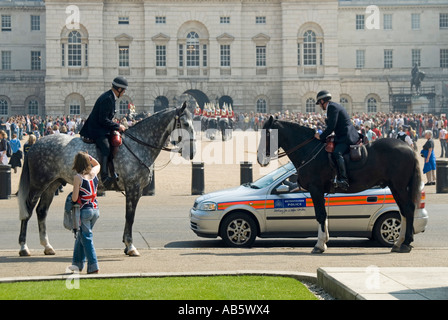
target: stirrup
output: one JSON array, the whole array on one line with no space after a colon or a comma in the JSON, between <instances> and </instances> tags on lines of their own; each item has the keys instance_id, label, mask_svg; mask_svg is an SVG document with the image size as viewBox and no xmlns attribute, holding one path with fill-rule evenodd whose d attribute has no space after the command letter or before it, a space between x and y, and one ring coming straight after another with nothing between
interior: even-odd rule
<instances>
[{"instance_id":1,"label":"stirrup","mask_svg":"<svg viewBox=\"0 0 448 320\"><path fill-rule=\"evenodd\" d=\"M107 177L103 179L102 180L103 187L107 190L110 190L113 185L114 181L114 179L113 178L108 176L109 177Z\"/></svg>"},{"instance_id":2,"label":"stirrup","mask_svg":"<svg viewBox=\"0 0 448 320\"><path fill-rule=\"evenodd\" d=\"M336 180L336 184L337 188L341 189L345 191L348 190L349 186L349 183L348 182L344 180L338 180L340 179Z\"/></svg>"}]
</instances>

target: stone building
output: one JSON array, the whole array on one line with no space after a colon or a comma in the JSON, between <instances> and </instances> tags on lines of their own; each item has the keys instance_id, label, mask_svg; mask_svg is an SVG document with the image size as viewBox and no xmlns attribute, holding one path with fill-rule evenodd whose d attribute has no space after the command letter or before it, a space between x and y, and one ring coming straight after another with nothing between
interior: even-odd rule
<instances>
[{"instance_id":1,"label":"stone building","mask_svg":"<svg viewBox=\"0 0 448 320\"><path fill-rule=\"evenodd\" d=\"M0 117L5 117L9 115L29 113L34 114L40 114L44 112L45 98L45 71L46 65L45 32L46 28L45 7L43 1L9 1L1 0L0 5L0 57L1 61L0 70Z\"/></svg>"},{"instance_id":2,"label":"stone building","mask_svg":"<svg viewBox=\"0 0 448 320\"><path fill-rule=\"evenodd\" d=\"M205 102L231 103L236 111L251 112L273 112L281 110L315 112L315 94L322 89L331 90L335 100L344 104L350 112L371 112L395 110L413 111L410 88L411 70L415 62L427 75L422 85L428 92L429 99L424 111L440 112L443 87L448 75L448 3L442 0L378 0L372 8L372 1L360 0L106 0L69 0L23 1L0 1L1 14L10 9L13 19L30 20L31 11L39 9L45 42L41 42L41 69L45 69L45 81L37 81L36 88L44 88L45 98L39 97L39 114L88 114L98 96L110 87L111 80L117 75L124 75L131 84L125 97L116 105L120 113L125 114L129 102L136 105L138 111L157 111L164 107L177 105L184 100L195 100L202 106ZM6 89L0 88L0 99L8 99L11 107L6 111L10 114L28 112L26 98L16 93L17 71L11 66L14 71L0 70L0 79L10 72L15 75L14 88ZM11 38L6 38L2 30L0 34L0 50L9 51L3 47L13 46ZM28 42L39 41L27 29L22 48L33 48Z\"/></svg>"}]
</instances>

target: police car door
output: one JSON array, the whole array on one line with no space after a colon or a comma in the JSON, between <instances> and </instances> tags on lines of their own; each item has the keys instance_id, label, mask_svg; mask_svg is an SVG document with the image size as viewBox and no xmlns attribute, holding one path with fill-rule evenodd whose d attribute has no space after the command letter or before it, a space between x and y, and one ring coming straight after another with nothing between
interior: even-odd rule
<instances>
[{"instance_id":1,"label":"police car door","mask_svg":"<svg viewBox=\"0 0 448 320\"><path fill-rule=\"evenodd\" d=\"M315 219L314 209L307 198L309 197L309 193L305 193L301 191L292 191L291 186L287 186L284 181L283 181L272 188L266 199L273 201L273 204L270 208L266 210L266 228L268 233L287 233L293 236L300 236L294 233L306 233L312 230L316 232L317 223Z\"/></svg>"},{"instance_id":2,"label":"police car door","mask_svg":"<svg viewBox=\"0 0 448 320\"><path fill-rule=\"evenodd\" d=\"M350 233L368 232L369 222L374 214L383 207L385 198L384 189L375 188L373 189L369 189L359 193L351 194L342 194L338 193L329 195L329 200L327 208L327 211L329 219L329 230L335 233L337 232Z\"/></svg>"}]
</instances>

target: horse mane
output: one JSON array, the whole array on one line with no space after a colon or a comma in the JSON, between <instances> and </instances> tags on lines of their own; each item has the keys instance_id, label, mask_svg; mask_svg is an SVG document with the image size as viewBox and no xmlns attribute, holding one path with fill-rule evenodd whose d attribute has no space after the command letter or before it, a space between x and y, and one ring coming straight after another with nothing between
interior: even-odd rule
<instances>
[{"instance_id":1,"label":"horse mane","mask_svg":"<svg viewBox=\"0 0 448 320\"><path fill-rule=\"evenodd\" d=\"M147 122L151 122L150 123L154 121L157 122L169 113L174 111L177 109L173 108L169 108L162 110L151 115L152 116L147 117L136 123L128 129L137 128L143 124L146 124Z\"/></svg>"},{"instance_id":2,"label":"horse mane","mask_svg":"<svg viewBox=\"0 0 448 320\"><path fill-rule=\"evenodd\" d=\"M303 126L295 122L288 121L282 120L277 120L275 121L281 125L279 126L290 128L292 131L297 132L298 135L306 138L310 138L315 135L315 130L311 128Z\"/></svg>"}]
</instances>

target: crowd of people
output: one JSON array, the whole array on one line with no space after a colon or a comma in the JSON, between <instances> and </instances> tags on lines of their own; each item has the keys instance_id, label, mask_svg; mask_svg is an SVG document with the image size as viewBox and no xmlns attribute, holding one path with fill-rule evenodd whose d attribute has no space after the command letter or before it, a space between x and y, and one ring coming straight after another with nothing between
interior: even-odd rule
<instances>
[{"instance_id":1,"label":"crowd of people","mask_svg":"<svg viewBox=\"0 0 448 320\"><path fill-rule=\"evenodd\" d=\"M448 157L448 144L447 119L445 115L440 116L429 114L410 114L393 112L387 113L379 112L374 114L362 113L356 113L351 116L355 128L365 135L371 141L382 137L400 138L416 149L416 139L425 137L431 131L431 140L439 140L441 148L441 157ZM60 133L72 135L78 134L85 122L85 118L78 116L44 116L20 115L6 118L0 117L0 128L4 133L4 139L0 135L0 139L10 142L12 153L9 162L16 173L16 168L21 166L19 159L23 159L22 152L26 153L27 149L22 151L21 142L25 135L32 136L26 145L28 150L30 145L40 138L50 134ZM321 134L325 127L325 114L315 113L290 112L286 110L281 112L269 113L257 113L253 112L245 113L235 113L234 122L234 129L259 131L263 126L264 122L272 116L276 119L295 122L314 129ZM132 126L137 121L126 115L114 120L127 127Z\"/></svg>"},{"instance_id":2,"label":"crowd of people","mask_svg":"<svg viewBox=\"0 0 448 320\"><path fill-rule=\"evenodd\" d=\"M380 112L373 114L361 113L356 113L352 115L353 124L360 130L365 130L366 124L374 132L376 137L397 137L401 126L406 132L406 127L410 129L411 133L415 134L417 138L423 137L425 130L433 130L433 137L439 137L439 133L444 127L445 131L447 127L447 120L446 116L437 116L430 114L410 114L393 112L387 113ZM287 111L272 113L257 113L253 112L245 113L237 113L234 120L237 128L244 130L252 129L255 130L261 129L264 123L271 115L276 119L296 122L302 125L316 129L317 131L322 130L325 126L325 116L320 113L313 113L291 112Z\"/></svg>"}]
</instances>

